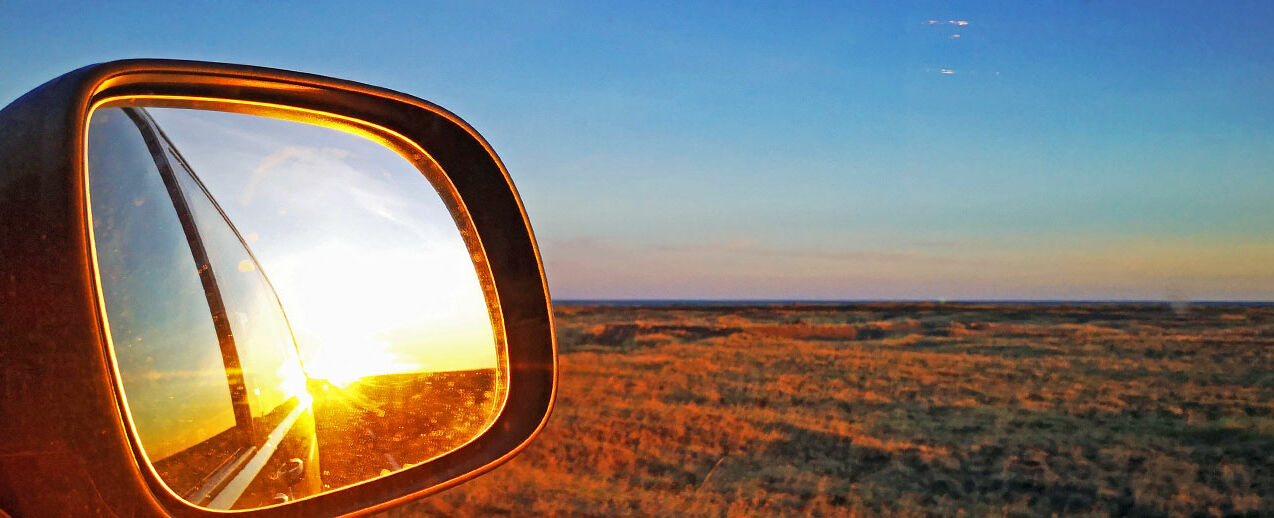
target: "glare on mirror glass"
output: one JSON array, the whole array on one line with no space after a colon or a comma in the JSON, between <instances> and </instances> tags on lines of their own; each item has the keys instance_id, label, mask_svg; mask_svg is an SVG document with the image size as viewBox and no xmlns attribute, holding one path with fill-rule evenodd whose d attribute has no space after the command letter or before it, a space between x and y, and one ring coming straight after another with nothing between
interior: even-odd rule
<instances>
[{"instance_id":1,"label":"glare on mirror glass","mask_svg":"<svg viewBox=\"0 0 1274 518\"><path fill-rule=\"evenodd\" d=\"M472 250L473 233L457 221L421 169L384 144L331 123L315 124L241 113L149 106L135 99L94 109L88 132L88 179L94 247L104 309L130 419L146 457L168 488L190 503L211 508L250 508L280 503L371 479L447 453L472 440L492 423L505 399L507 371L498 314L489 306L481 252Z\"/></svg>"}]
</instances>

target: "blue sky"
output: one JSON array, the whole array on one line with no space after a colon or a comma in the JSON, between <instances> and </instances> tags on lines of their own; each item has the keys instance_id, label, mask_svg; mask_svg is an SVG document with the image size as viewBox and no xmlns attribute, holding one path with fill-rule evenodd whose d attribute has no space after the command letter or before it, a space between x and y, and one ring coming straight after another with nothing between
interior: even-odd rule
<instances>
[{"instance_id":1,"label":"blue sky","mask_svg":"<svg viewBox=\"0 0 1274 518\"><path fill-rule=\"evenodd\" d=\"M83 64L127 57L168 57L254 64L343 77L411 93L453 110L483 133L507 163L537 231L555 298L1117 298L1274 299L1274 60L1274 3L1055 2L890 2L861 6L810 3L630 4L379 3L373 6L219 3L196 7L10 2L0 8L0 104L50 78Z\"/></svg>"}]
</instances>

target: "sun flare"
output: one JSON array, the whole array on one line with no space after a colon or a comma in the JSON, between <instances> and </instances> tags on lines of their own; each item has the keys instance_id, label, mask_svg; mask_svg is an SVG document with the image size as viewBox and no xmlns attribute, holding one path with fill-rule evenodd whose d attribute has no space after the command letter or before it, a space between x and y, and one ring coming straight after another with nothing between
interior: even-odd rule
<instances>
[{"instance_id":1,"label":"sun flare","mask_svg":"<svg viewBox=\"0 0 1274 518\"><path fill-rule=\"evenodd\" d=\"M372 249L329 241L274 264L270 271L283 299L309 378L326 380L341 388L365 377L421 371L447 371L494 367L496 360L495 342L483 295L466 252L462 248L448 254L410 248Z\"/></svg>"},{"instance_id":2,"label":"sun flare","mask_svg":"<svg viewBox=\"0 0 1274 518\"><path fill-rule=\"evenodd\" d=\"M406 362L390 351L390 343L382 341L370 341L355 345L329 345L320 347L305 365L310 378L324 380L343 388L365 377L413 370L420 367L410 362Z\"/></svg>"}]
</instances>

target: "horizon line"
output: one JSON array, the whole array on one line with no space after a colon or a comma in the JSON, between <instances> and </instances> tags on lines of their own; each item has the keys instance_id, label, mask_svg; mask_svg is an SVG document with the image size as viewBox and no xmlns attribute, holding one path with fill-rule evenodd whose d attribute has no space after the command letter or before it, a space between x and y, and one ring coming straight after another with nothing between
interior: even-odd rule
<instances>
[{"instance_id":1,"label":"horizon line","mask_svg":"<svg viewBox=\"0 0 1274 518\"><path fill-rule=\"evenodd\" d=\"M1075 304L1080 305L1199 305L1203 306L1226 305L1261 306L1274 305L1274 300L1245 299L1221 300L1210 299L1198 300L1134 299L928 299L847 299L749 298L726 299L704 298L565 298L552 300L552 304L573 305L773 305L796 304L826 305L845 304L905 303L954 304L998 304L1053 305Z\"/></svg>"}]
</instances>

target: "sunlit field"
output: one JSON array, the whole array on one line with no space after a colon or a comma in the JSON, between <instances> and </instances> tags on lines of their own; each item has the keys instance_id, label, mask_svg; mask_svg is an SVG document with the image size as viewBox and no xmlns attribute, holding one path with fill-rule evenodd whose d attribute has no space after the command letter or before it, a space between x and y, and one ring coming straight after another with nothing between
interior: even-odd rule
<instances>
[{"instance_id":1,"label":"sunlit field","mask_svg":"<svg viewBox=\"0 0 1274 518\"><path fill-rule=\"evenodd\" d=\"M497 404L497 374L491 369L467 371L380 375L361 379L343 386L323 380L310 380L309 392L314 395L314 410L321 475L325 490L338 488L375 478L452 451L478 435L491 421Z\"/></svg>"},{"instance_id":2,"label":"sunlit field","mask_svg":"<svg viewBox=\"0 0 1274 518\"><path fill-rule=\"evenodd\" d=\"M1131 305L1000 305L870 304L841 306L687 307L559 306L556 311L561 360L559 400L547 429L520 456L493 472L436 497L391 511L389 515L732 515L1014 515L1019 514L1274 515L1274 307Z\"/></svg>"}]
</instances>

